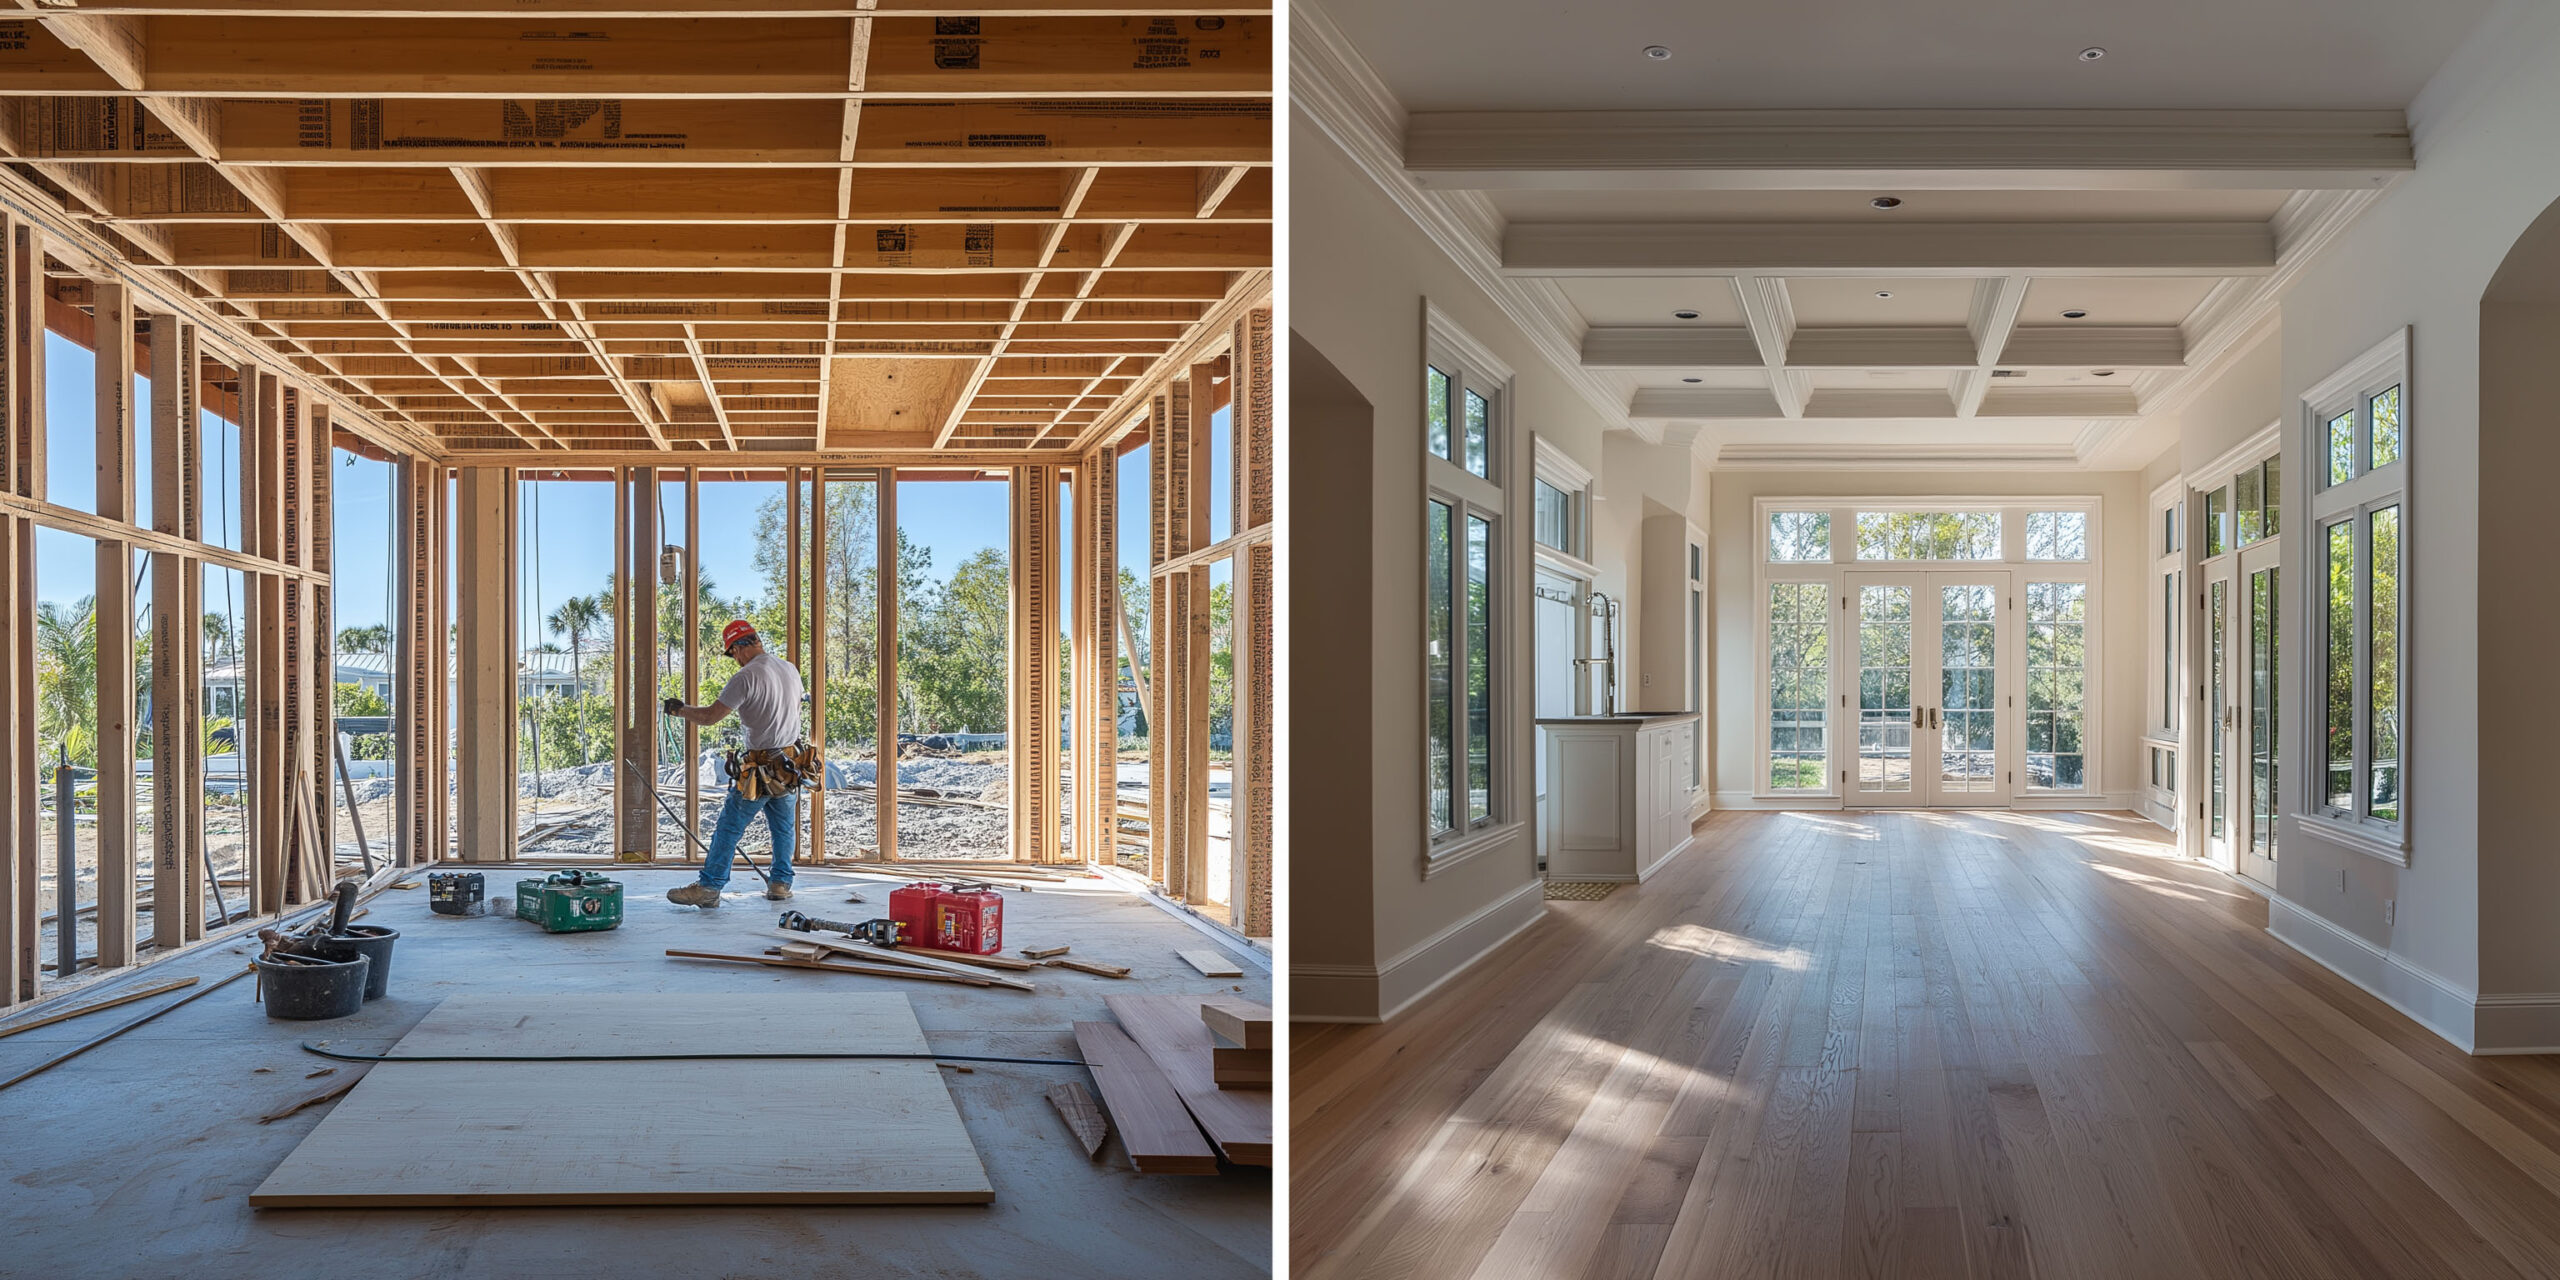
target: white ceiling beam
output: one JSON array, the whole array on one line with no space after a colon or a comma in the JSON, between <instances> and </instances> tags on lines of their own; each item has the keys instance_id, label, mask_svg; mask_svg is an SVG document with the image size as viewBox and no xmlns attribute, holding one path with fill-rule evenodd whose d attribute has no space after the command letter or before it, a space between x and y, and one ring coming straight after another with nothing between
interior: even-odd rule
<instances>
[{"instance_id":1,"label":"white ceiling beam","mask_svg":"<svg viewBox=\"0 0 2560 1280\"><path fill-rule=\"evenodd\" d=\"M1794 416L1781 411L1780 404L1767 388L1643 388L1636 393L1627 412L1631 418L1654 420L1748 419L1777 419Z\"/></svg>"},{"instance_id":2,"label":"white ceiling beam","mask_svg":"<svg viewBox=\"0 0 2560 1280\"><path fill-rule=\"evenodd\" d=\"M1796 368L1848 369L1945 369L1970 367L1976 358L1973 336L1964 328L1949 326L1892 326L1884 327L1799 327L1788 348L1788 366Z\"/></svg>"},{"instance_id":3,"label":"white ceiling beam","mask_svg":"<svg viewBox=\"0 0 2560 1280\"><path fill-rule=\"evenodd\" d=\"M2046 325L2012 329L1994 364L2004 367L2151 369L2174 369L2186 366L2185 335L2179 326L2107 326L2071 327Z\"/></svg>"},{"instance_id":4,"label":"white ceiling beam","mask_svg":"<svg viewBox=\"0 0 2560 1280\"><path fill-rule=\"evenodd\" d=\"M1787 352L1796 327L1791 296L1782 278L1743 274L1732 281L1738 305L1757 347L1770 382L1769 391L1781 417L1794 418L1802 415L1804 398L1801 387L1786 369Z\"/></svg>"},{"instance_id":5,"label":"white ceiling beam","mask_svg":"<svg viewBox=\"0 0 2560 1280\"><path fill-rule=\"evenodd\" d=\"M1994 358L2006 345L2021 311L2030 283L2025 276L2012 275L2001 278L1977 281L1966 328L1971 341L1971 366L1955 383L1953 391L1958 417L1975 417L1992 378Z\"/></svg>"},{"instance_id":6,"label":"white ceiling beam","mask_svg":"<svg viewBox=\"0 0 2560 1280\"><path fill-rule=\"evenodd\" d=\"M1993 387L1983 396L1976 416L1988 418L2013 417L2038 418L2132 418L2140 415L2136 394L2130 386L2028 387Z\"/></svg>"},{"instance_id":7,"label":"white ceiling beam","mask_svg":"<svg viewBox=\"0 0 2560 1280\"><path fill-rule=\"evenodd\" d=\"M1735 274L1975 276L2016 272L2108 276L2255 275L2273 271L2278 263L2274 235L2268 223L2255 221L2189 221L2185 222L2118 222L1808 223L1514 223L1504 233L1502 266L1506 274L1549 277L1680 276Z\"/></svg>"},{"instance_id":8,"label":"white ceiling beam","mask_svg":"<svg viewBox=\"0 0 2560 1280\"><path fill-rule=\"evenodd\" d=\"M1804 416L1810 419L1943 419L1956 417L1956 405L1947 387L1921 387L1917 388L1818 388L1805 401Z\"/></svg>"},{"instance_id":9,"label":"white ceiling beam","mask_svg":"<svg viewBox=\"0 0 2560 1280\"><path fill-rule=\"evenodd\" d=\"M2036 110L1665 110L1657 111L1427 112L1409 116L1403 163L1419 184L1436 189L1837 189L1886 191L1928 189L2371 189L2414 167L2409 127L2400 111Z\"/></svg>"},{"instance_id":10,"label":"white ceiling beam","mask_svg":"<svg viewBox=\"0 0 2560 1280\"><path fill-rule=\"evenodd\" d=\"M1702 328L1636 327L1598 327L1586 331L1582 344L1581 367L1595 369L1762 368L1764 364L1762 353L1750 329L1736 327Z\"/></svg>"}]
</instances>

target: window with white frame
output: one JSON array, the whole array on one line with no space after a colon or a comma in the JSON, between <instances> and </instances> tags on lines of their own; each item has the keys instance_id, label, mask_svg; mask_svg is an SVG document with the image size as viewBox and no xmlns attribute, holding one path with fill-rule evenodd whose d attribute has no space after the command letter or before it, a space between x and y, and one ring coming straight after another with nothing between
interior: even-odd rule
<instances>
[{"instance_id":1,"label":"window with white frame","mask_svg":"<svg viewBox=\"0 0 2560 1280\"><path fill-rule=\"evenodd\" d=\"M1433 314L1423 376L1425 417L1423 510L1426 826L1434 853L1507 819L1503 786L1507 772L1503 699L1505 585L1509 575L1504 559L1506 389L1509 375Z\"/></svg>"},{"instance_id":2,"label":"window with white frame","mask_svg":"<svg viewBox=\"0 0 2560 1280\"><path fill-rule=\"evenodd\" d=\"M2307 812L2329 832L2385 858L2405 862L2406 786L2406 542L2411 418L2408 385L2409 332L2405 328L2302 397L2310 467L2312 625L2316 756Z\"/></svg>"},{"instance_id":3,"label":"window with white frame","mask_svg":"<svg viewBox=\"0 0 2560 1280\"><path fill-rule=\"evenodd\" d=\"M2099 506L2094 499L2012 499L1936 504L1767 498L1758 501L1755 522L1761 541L1756 563L1761 689L1757 793L1773 797L1839 794L1838 779L1856 743L1830 733L1832 709L1864 697L1854 650L1861 634L1841 602L1855 576L1915 572L1941 575L1976 567L2009 583L2021 633L2018 641L2001 640L1995 670L1978 673L1998 685L1997 704L2026 714L1999 713L1996 743L1960 752L1968 769L1997 768L2028 795L2085 791L2096 777L2094 682L2097 640ZM1852 654L1844 671L1833 658L1843 651ZM1953 615L1940 610L1939 627L1946 631ZM1835 549L1833 529L1850 532Z\"/></svg>"}]
</instances>

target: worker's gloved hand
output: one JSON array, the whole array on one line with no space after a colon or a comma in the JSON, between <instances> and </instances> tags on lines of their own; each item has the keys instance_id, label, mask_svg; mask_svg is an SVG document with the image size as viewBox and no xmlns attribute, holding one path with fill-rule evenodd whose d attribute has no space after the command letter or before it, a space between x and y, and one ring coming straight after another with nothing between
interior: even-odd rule
<instances>
[{"instance_id":1,"label":"worker's gloved hand","mask_svg":"<svg viewBox=\"0 0 2560 1280\"><path fill-rule=\"evenodd\" d=\"M670 697L663 701L662 708L665 713L671 715L679 714L685 705L680 698Z\"/></svg>"}]
</instances>

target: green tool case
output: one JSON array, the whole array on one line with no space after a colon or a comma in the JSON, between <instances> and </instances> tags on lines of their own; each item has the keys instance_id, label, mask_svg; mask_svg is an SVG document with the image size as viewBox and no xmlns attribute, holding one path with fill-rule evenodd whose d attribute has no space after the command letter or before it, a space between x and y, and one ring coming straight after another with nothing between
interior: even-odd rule
<instances>
[{"instance_id":1,"label":"green tool case","mask_svg":"<svg viewBox=\"0 0 2560 1280\"><path fill-rule=\"evenodd\" d=\"M622 921L622 887L618 882L595 872L571 871L552 874L544 879L525 879L516 884L515 917L539 924L546 932L595 931L615 929Z\"/></svg>"}]
</instances>

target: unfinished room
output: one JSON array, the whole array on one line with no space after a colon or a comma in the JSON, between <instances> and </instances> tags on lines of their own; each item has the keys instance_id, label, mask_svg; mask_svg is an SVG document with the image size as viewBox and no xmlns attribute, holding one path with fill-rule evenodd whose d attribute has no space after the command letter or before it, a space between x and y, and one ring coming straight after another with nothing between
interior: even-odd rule
<instances>
[{"instance_id":1,"label":"unfinished room","mask_svg":"<svg viewBox=\"0 0 2560 1280\"><path fill-rule=\"evenodd\" d=\"M1290 1270L1305 1277L2560 1276L2560 881L2543 780L2560 711L2548 510L2560 449L2549 415L2560 285L2560 7L2525 0L1728 4L1301 0L1290 12L1288 413L1297 456L1367 459L1366 473L1289 491L1289 578L1326 612L1292 615L1288 698L1314 716L1372 707L1362 731L1299 739L1290 763Z\"/></svg>"},{"instance_id":2,"label":"unfinished room","mask_svg":"<svg viewBox=\"0 0 2560 1280\"><path fill-rule=\"evenodd\" d=\"M146 0L32 7L0 25L0 1021L1 1275L302 1274L351 1263L396 1274L1249 1277L1272 1269L1272 967L1277 641L1272 9L1158 13L1076 4L428 0L381 9L301 0Z\"/></svg>"}]
</instances>

